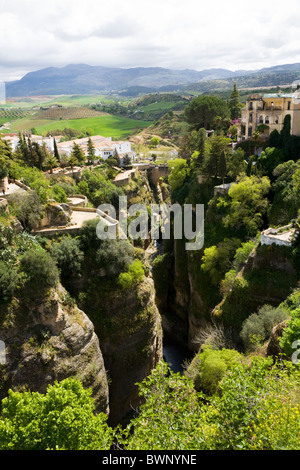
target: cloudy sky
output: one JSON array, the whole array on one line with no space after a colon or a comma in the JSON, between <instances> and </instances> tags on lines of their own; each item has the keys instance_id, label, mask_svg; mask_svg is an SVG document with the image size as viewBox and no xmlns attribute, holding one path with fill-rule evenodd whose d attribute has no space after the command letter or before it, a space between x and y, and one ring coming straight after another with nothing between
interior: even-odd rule
<instances>
[{"instance_id":1,"label":"cloudy sky","mask_svg":"<svg viewBox=\"0 0 300 470\"><path fill-rule=\"evenodd\" d=\"M245 69L250 70L281 64L300 62L300 0L265 0L239 1L225 0L110 0L0 0L0 80L5 81L21 78L25 73L50 66L62 66L79 63L119 67L156 66L178 69L190 68L198 70L215 67L233 70Z\"/></svg>"}]
</instances>

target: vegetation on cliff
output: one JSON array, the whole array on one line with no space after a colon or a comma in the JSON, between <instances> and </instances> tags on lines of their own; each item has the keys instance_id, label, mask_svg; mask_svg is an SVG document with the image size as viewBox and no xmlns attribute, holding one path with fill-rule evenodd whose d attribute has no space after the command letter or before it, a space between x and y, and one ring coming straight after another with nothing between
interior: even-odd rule
<instances>
[{"instance_id":1,"label":"vegetation on cliff","mask_svg":"<svg viewBox=\"0 0 300 470\"><path fill-rule=\"evenodd\" d=\"M2 413L0 419L0 440L3 449L103 449L119 447L126 450L196 450L275 450L300 448L299 434L300 410L299 381L299 313L300 309L299 280L300 271L299 218L300 196L299 159L286 128L277 141L274 134L260 156L247 154L242 148L232 148L232 138L222 133L228 128L229 106L217 100L199 99L188 106L187 115L192 126L177 157L169 162L169 176L153 194L145 175L138 174L128 185L120 189L112 184L115 170L107 163L96 170L83 172L81 180L76 182L63 177L51 180L29 166L30 158L23 170L21 163L25 158L20 148L7 167L7 149L3 158L7 172L19 172L34 189L23 202L21 212L17 201L11 200L8 213L1 214L0 248L0 318L3 337L10 339L10 351L14 361L22 359L21 366L11 368L1 364L1 383ZM201 250L186 252L184 239L165 240L161 251L150 267L145 251L150 240L99 240L96 231L97 220L85 223L76 235L48 238L33 237L28 232L42 216L44 203L51 197L62 202L67 194L84 193L94 206L104 202L116 203L119 195L128 195L131 203L143 203L147 208L163 194L158 191L165 185L170 203L205 205L205 240ZM185 364L183 374L174 374L162 360L161 317L167 318L179 340L195 352L193 359ZM261 243L261 230L288 223L295 227L295 236L290 246L265 245ZM101 382L109 381L109 418L95 410L87 388L101 389ZM76 333L82 344L95 333L100 342L97 364L91 350L77 349ZM42 369L47 374L49 386L34 393L34 382L42 382L37 371ZM63 370L51 362L59 356L58 349L64 355ZM27 231L12 229L15 216ZM30 384L26 375L27 363L35 373ZM208 137L204 127L215 126L216 134ZM209 106L212 113L203 121L203 106ZM102 355L105 369L96 369ZM11 348L18 332L19 347ZM13 384L18 390L7 392ZM24 384L32 391L21 390Z\"/></svg>"}]
</instances>

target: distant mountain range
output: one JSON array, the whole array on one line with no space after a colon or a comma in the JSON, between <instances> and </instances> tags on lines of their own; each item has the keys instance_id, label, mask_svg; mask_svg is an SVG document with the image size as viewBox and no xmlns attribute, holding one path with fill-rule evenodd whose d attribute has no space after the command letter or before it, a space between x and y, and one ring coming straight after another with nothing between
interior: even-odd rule
<instances>
[{"instance_id":1,"label":"distant mountain range","mask_svg":"<svg viewBox=\"0 0 300 470\"><path fill-rule=\"evenodd\" d=\"M247 86L267 86L288 84L300 77L300 63L275 66L254 71L246 70L232 71L220 68L215 68L199 71L189 69L181 70L175 70L158 67L114 68L81 64L69 65L61 68L51 67L28 73L22 79L6 83L6 97L14 97L44 95L85 94L107 94L112 93L137 94L144 91L148 93L152 91L186 91L191 90L202 91L207 89L224 88L229 88L233 82Z\"/></svg>"}]
</instances>

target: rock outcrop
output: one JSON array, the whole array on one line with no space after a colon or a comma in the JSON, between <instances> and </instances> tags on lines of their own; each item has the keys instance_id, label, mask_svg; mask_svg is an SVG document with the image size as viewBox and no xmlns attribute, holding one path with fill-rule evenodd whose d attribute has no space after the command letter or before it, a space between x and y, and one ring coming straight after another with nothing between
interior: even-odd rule
<instances>
[{"instance_id":1,"label":"rock outcrop","mask_svg":"<svg viewBox=\"0 0 300 470\"><path fill-rule=\"evenodd\" d=\"M93 325L85 313L74 304L63 287L59 285L58 287L47 292L47 296L37 293L35 299L15 299L14 303L2 317L0 325L0 338L6 346L6 363L1 366L0 372L2 386L0 390L1 399L6 393L8 388L23 389L45 393L48 385L72 376L80 380L86 388L91 388L97 411L109 412L109 402L107 377L98 338L95 333Z\"/></svg>"},{"instance_id":2,"label":"rock outcrop","mask_svg":"<svg viewBox=\"0 0 300 470\"><path fill-rule=\"evenodd\" d=\"M155 292L152 278L145 277L144 281L131 289L121 290L111 285L98 284L98 290L93 284L93 288L82 307L92 320L99 338L109 383L109 396L110 410L109 421L111 425L126 421L131 414L140 404L137 383L145 379L163 356L161 319L155 303Z\"/></svg>"},{"instance_id":3,"label":"rock outcrop","mask_svg":"<svg viewBox=\"0 0 300 470\"><path fill-rule=\"evenodd\" d=\"M287 321L283 321L277 325L272 329L271 335L267 345L267 355L276 358L281 354L282 356L283 352L281 348L279 341L282 335L284 330L287 326Z\"/></svg>"}]
</instances>

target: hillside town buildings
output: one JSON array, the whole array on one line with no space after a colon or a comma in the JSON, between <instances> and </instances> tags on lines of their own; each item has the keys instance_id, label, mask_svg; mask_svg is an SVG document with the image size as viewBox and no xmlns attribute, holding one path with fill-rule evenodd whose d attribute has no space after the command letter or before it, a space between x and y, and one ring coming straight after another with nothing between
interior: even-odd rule
<instances>
[{"instance_id":1,"label":"hillside town buildings","mask_svg":"<svg viewBox=\"0 0 300 470\"><path fill-rule=\"evenodd\" d=\"M38 135L31 134L30 137L25 135L24 136L27 141L29 137L31 142L32 143L36 143L42 146L44 144L45 144L48 150L53 153L54 151L54 138L50 136L51 137L46 137ZM1 139L5 141L10 144L10 146L13 152L17 151L16 150L20 139L18 134L14 133L9 133L1 136ZM60 142L61 136L55 136L56 143Z\"/></svg>"},{"instance_id":2,"label":"hillside town buildings","mask_svg":"<svg viewBox=\"0 0 300 470\"><path fill-rule=\"evenodd\" d=\"M133 158L137 155L132 151L131 147L131 143L128 141L113 141L111 137L105 137L98 135L94 136L78 139L63 142L59 142L57 145L58 151L60 155L65 155L68 157L71 155L73 148L75 142L78 145L86 156L88 155L88 142L90 137L93 144L95 151L95 158L99 157L105 160L109 157L114 155L116 151L121 159L126 155Z\"/></svg>"},{"instance_id":3,"label":"hillside town buildings","mask_svg":"<svg viewBox=\"0 0 300 470\"><path fill-rule=\"evenodd\" d=\"M24 136L27 141L30 138L31 143L36 143L41 145L45 144L48 150L52 153L54 152L54 138L56 142L58 151L61 156L70 157L73 150L74 143L78 144L86 157L88 154L88 142L90 137L94 147L96 160L98 156L104 160L113 155L117 152L121 160L127 154L133 161L136 157L136 153L131 148L131 143L128 141L113 141L111 137L106 137L99 135L66 141L62 140L62 136L46 137L33 134L29 136ZM9 143L13 152L16 151L19 141L19 135L15 133L4 134L1 138Z\"/></svg>"}]
</instances>

